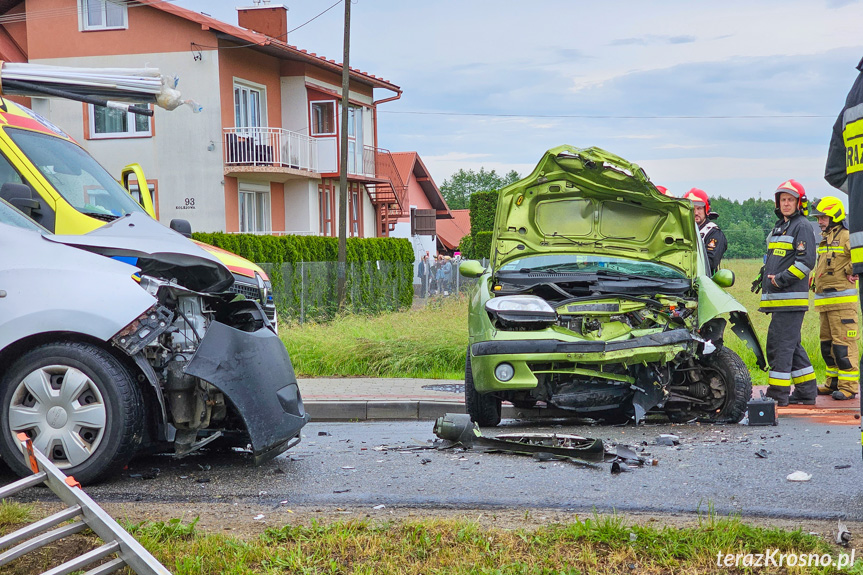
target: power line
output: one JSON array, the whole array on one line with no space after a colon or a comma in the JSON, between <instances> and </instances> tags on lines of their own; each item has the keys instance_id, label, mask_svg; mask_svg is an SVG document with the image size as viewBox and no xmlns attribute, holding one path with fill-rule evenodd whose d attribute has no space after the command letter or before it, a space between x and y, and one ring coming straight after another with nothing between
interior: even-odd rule
<instances>
[{"instance_id":1,"label":"power line","mask_svg":"<svg viewBox=\"0 0 863 575\"><path fill-rule=\"evenodd\" d=\"M384 110L379 110L379 114L429 115L442 116L465 117L521 118L558 119L810 119L835 118L835 115L792 115L779 114L775 115L636 115L573 114L569 115L533 114L504 114L482 113L438 112L411 110L404 111Z\"/></svg>"}]
</instances>

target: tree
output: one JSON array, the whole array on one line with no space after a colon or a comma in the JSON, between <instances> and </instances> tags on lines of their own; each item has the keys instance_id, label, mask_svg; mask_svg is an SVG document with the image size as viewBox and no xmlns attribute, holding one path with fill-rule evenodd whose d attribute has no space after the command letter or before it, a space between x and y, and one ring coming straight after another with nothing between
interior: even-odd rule
<instances>
[{"instance_id":1,"label":"tree","mask_svg":"<svg viewBox=\"0 0 863 575\"><path fill-rule=\"evenodd\" d=\"M470 196L475 192L497 190L519 180L521 176L513 169L504 176L499 176L494 169L487 171L482 167L478 171L461 169L455 173L440 186L440 190L450 209L469 209Z\"/></svg>"}]
</instances>

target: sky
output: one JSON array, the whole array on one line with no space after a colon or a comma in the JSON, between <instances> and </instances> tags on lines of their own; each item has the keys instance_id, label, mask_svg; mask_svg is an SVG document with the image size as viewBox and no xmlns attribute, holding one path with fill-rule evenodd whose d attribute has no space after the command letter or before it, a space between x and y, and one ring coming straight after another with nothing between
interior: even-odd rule
<instances>
[{"instance_id":1,"label":"sky","mask_svg":"<svg viewBox=\"0 0 863 575\"><path fill-rule=\"evenodd\" d=\"M630 0L613 2L494 0L353 0L351 11L350 65L401 86L402 98L379 106L379 146L393 151L417 151L439 186L459 169L493 169L502 174L512 170L527 176L547 149L563 144L584 147L597 146L642 166L653 182L680 196L693 186L731 199L770 198L778 185L791 177L801 182L810 196L841 195L822 180L831 130L863 57L863 0L750 0L746 1ZM287 43L341 62L344 8L341 3L322 15L336 0L287 0L289 30L309 22L289 34ZM247 5L241 0L176 0L176 4L236 25L236 7ZM389 97L388 91L376 91L375 98Z\"/></svg>"}]
</instances>

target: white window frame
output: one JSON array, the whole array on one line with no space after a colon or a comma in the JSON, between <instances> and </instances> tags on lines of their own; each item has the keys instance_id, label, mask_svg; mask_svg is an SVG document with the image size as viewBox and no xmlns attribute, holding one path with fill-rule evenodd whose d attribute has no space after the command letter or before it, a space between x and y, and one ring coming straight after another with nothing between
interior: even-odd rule
<instances>
[{"instance_id":1,"label":"white window frame","mask_svg":"<svg viewBox=\"0 0 863 575\"><path fill-rule=\"evenodd\" d=\"M268 126L267 119L267 101L266 86L240 79L235 77L233 80L233 94L234 116L235 127L240 128L259 128ZM248 118L248 110L245 111L246 118L241 123L238 112L240 107L237 98L237 94L238 90L242 92L257 92L259 101L258 118L258 126L249 125ZM246 125L239 125L244 122Z\"/></svg>"},{"instance_id":2,"label":"white window frame","mask_svg":"<svg viewBox=\"0 0 863 575\"><path fill-rule=\"evenodd\" d=\"M119 2L115 0L78 0L79 31L92 31L111 30L128 29L128 10L125 2ZM112 4L121 10L122 18L122 24L109 26L107 23L107 3ZM89 23L90 7L90 2L95 2L100 4L100 8L101 24L95 25Z\"/></svg>"},{"instance_id":3,"label":"white window frame","mask_svg":"<svg viewBox=\"0 0 863 575\"><path fill-rule=\"evenodd\" d=\"M330 100L313 100L309 102L310 122L309 128L311 136L330 136L337 135L338 129L339 114L336 100L332 99ZM331 104L333 108L333 113L332 132L315 132L315 117L314 110L315 104Z\"/></svg>"},{"instance_id":4,"label":"white window frame","mask_svg":"<svg viewBox=\"0 0 863 575\"><path fill-rule=\"evenodd\" d=\"M272 233L271 193L269 186L240 182L238 186L238 228L241 233ZM249 214L247 202L252 202L253 210ZM265 222L259 221L259 212L262 212L261 217Z\"/></svg>"},{"instance_id":5,"label":"white window frame","mask_svg":"<svg viewBox=\"0 0 863 575\"><path fill-rule=\"evenodd\" d=\"M104 139L127 138L148 138L152 137L153 131L153 116L145 116L148 121L148 128L146 132L142 132L134 131L136 114L130 112L126 112L127 118L127 130L123 132L107 132L101 133L96 131L95 118L96 120L96 112L94 104L88 104L89 128L89 139ZM153 106L149 106L151 110ZM128 130L132 127L132 131Z\"/></svg>"}]
</instances>

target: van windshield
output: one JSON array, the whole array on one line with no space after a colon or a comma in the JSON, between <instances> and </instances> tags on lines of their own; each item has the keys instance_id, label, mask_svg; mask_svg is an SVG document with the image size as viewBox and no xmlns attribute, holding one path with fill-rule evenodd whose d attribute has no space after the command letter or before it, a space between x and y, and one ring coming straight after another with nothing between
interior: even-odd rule
<instances>
[{"instance_id":1,"label":"van windshield","mask_svg":"<svg viewBox=\"0 0 863 575\"><path fill-rule=\"evenodd\" d=\"M145 213L142 207L136 203L121 185L91 156L76 144L60 138L23 129L7 128L7 133L25 156L31 161L42 175L70 205L80 212L100 219L109 221L131 213Z\"/></svg>"}]
</instances>

